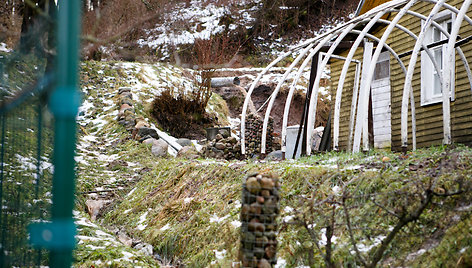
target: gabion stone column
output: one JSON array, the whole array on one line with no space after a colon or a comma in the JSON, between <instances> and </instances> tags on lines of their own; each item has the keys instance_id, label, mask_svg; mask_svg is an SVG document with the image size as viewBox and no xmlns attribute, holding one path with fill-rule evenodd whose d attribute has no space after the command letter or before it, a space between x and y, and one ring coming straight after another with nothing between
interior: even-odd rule
<instances>
[{"instance_id":1,"label":"gabion stone column","mask_svg":"<svg viewBox=\"0 0 472 268\"><path fill-rule=\"evenodd\" d=\"M276 262L276 251L277 243L276 239L277 227L276 219L279 213L279 197L280 184L278 180L275 176L264 174L256 174L248 175L243 182L242 197L241 220L241 232L240 259L242 263L242 267L272 267Z\"/></svg>"}]
</instances>

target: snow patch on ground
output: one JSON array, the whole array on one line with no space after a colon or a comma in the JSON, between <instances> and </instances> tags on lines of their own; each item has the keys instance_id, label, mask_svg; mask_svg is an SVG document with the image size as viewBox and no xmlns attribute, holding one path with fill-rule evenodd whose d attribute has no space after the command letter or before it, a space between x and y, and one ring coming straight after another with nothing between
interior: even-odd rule
<instances>
[{"instance_id":1,"label":"snow patch on ground","mask_svg":"<svg viewBox=\"0 0 472 268\"><path fill-rule=\"evenodd\" d=\"M235 220L231 222L231 225L236 228L239 228L241 226L241 222L239 220Z\"/></svg>"},{"instance_id":2,"label":"snow patch on ground","mask_svg":"<svg viewBox=\"0 0 472 268\"><path fill-rule=\"evenodd\" d=\"M171 228L170 224L167 224L159 229L162 231L165 231Z\"/></svg>"},{"instance_id":3,"label":"snow patch on ground","mask_svg":"<svg viewBox=\"0 0 472 268\"><path fill-rule=\"evenodd\" d=\"M214 222L218 223L222 222L228 218L229 218L230 215L226 215L226 216L219 218L221 217L219 217L215 214L212 216L211 216L209 220L211 224L212 223Z\"/></svg>"},{"instance_id":4,"label":"snow patch on ground","mask_svg":"<svg viewBox=\"0 0 472 268\"><path fill-rule=\"evenodd\" d=\"M140 216L139 221L137 224L137 229L141 231L144 230L147 226L148 225L143 223L147 220L146 219L148 214L148 211L147 211L142 215Z\"/></svg>"},{"instance_id":5,"label":"snow patch on ground","mask_svg":"<svg viewBox=\"0 0 472 268\"><path fill-rule=\"evenodd\" d=\"M9 49L5 43L1 42L0 45L0 52L6 52L8 53L12 51L13 50Z\"/></svg>"}]
</instances>

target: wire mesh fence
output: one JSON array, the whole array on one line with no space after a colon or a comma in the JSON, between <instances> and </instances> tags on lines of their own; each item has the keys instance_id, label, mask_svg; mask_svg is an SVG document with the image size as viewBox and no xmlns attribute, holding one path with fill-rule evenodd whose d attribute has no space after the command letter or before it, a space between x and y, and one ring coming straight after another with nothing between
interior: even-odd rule
<instances>
[{"instance_id":1,"label":"wire mesh fence","mask_svg":"<svg viewBox=\"0 0 472 268\"><path fill-rule=\"evenodd\" d=\"M72 215L74 203L75 169L74 155L76 136L75 120L80 99L78 91L78 60L80 25L80 0L54 1L22 1L22 12L16 12L15 5L1 5L3 9L7 8L4 16L19 13L23 17L18 27L9 29L13 32L5 45L3 32L0 38L0 185L0 267L70 267L72 262L72 251L75 245L75 227ZM8 46L16 46L15 49L4 49Z\"/></svg>"},{"instance_id":2,"label":"wire mesh fence","mask_svg":"<svg viewBox=\"0 0 472 268\"><path fill-rule=\"evenodd\" d=\"M1 95L0 110L0 225L0 267L28 267L48 265L47 251L33 248L29 242L28 226L33 223L50 221L50 216L53 166L52 162L53 134L53 120L46 107L46 95L49 88L38 82L39 78L44 71L45 60L33 55L2 52L0 56L0 91Z\"/></svg>"}]
</instances>

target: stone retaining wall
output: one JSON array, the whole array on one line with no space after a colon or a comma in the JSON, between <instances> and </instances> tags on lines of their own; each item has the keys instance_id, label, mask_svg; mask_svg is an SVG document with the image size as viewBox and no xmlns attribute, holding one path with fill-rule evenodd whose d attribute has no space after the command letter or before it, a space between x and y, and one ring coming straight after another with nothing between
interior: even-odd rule
<instances>
[{"instance_id":1,"label":"stone retaining wall","mask_svg":"<svg viewBox=\"0 0 472 268\"><path fill-rule=\"evenodd\" d=\"M248 114L246 121L246 131L245 135L246 145L246 154L248 157L252 157L260 153L261 147L261 142L263 123L263 119L253 114ZM274 134L273 119L269 117L266 140L266 152L267 154L275 150L280 149L280 144L274 143Z\"/></svg>"},{"instance_id":2,"label":"stone retaining wall","mask_svg":"<svg viewBox=\"0 0 472 268\"><path fill-rule=\"evenodd\" d=\"M137 117L135 113L134 105L132 97L131 88L127 87L121 87L118 91L118 96L117 105L120 107L117 119L118 123L125 127L129 131L132 133L132 138L144 143L151 144L152 148L151 149L152 154L159 157L164 157L168 155L168 146L166 142L159 138L156 130L152 128L148 122L142 117Z\"/></svg>"}]
</instances>

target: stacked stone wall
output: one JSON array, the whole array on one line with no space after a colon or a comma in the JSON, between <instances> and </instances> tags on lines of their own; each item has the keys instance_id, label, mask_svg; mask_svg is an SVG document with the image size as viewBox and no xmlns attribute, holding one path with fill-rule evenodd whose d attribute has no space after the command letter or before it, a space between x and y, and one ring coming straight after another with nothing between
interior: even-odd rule
<instances>
[{"instance_id":1,"label":"stacked stone wall","mask_svg":"<svg viewBox=\"0 0 472 268\"><path fill-rule=\"evenodd\" d=\"M246 131L245 135L246 145L246 154L249 158L260 153L261 147L261 141L263 125L263 119L253 114L248 114L246 121ZM269 118L266 140L266 154L276 150L280 149L280 144L274 142L274 122L272 118Z\"/></svg>"}]
</instances>

